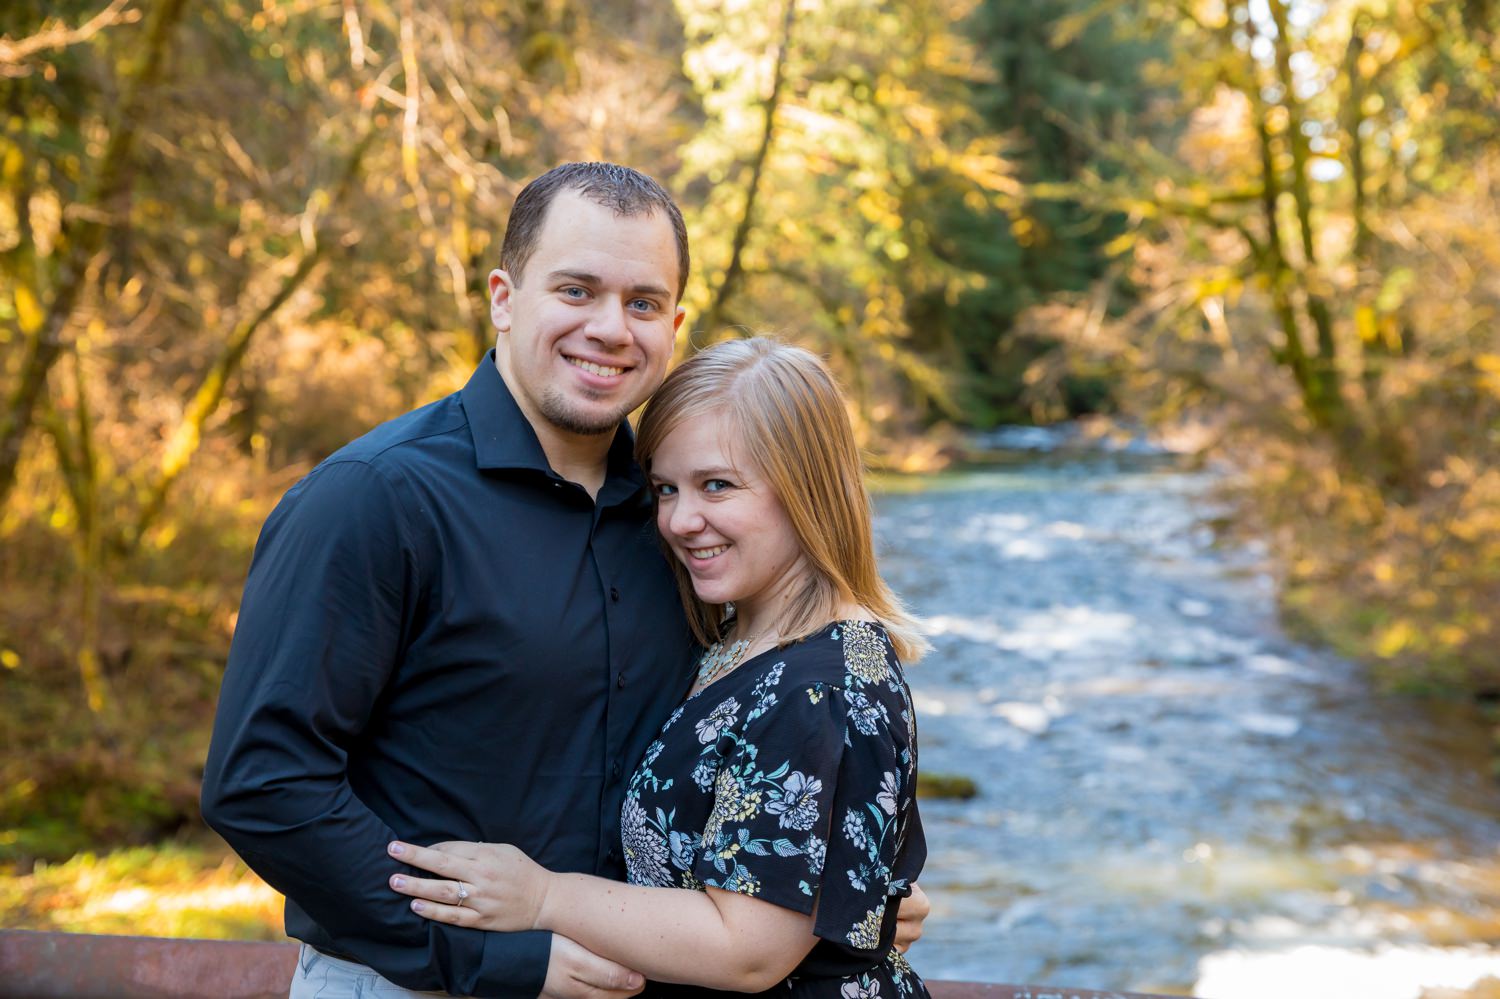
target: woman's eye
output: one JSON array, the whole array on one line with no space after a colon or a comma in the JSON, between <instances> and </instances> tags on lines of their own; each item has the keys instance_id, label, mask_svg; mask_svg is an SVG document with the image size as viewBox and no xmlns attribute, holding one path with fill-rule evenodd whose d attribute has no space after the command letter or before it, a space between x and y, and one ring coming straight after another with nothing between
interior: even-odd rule
<instances>
[{"instance_id":1,"label":"woman's eye","mask_svg":"<svg viewBox=\"0 0 1500 999\"><path fill-rule=\"evenodd\" d=\"M708 492L720 492L732 488L732 483L726 480L720 479L710 479L705 482L704 489Z\"/></svg>"},{"instance_id":2,"label":"woman's eye","mask_svg":"<svg viewBox=\"0 0 1500 999\"><path fill-rule=\"evenodd\" d=\"M658 483L655 487L655 492L658 497L666 497L675 495L676 491L676 487L672 485L664 483Z\"/></svg>"}]
</instances>

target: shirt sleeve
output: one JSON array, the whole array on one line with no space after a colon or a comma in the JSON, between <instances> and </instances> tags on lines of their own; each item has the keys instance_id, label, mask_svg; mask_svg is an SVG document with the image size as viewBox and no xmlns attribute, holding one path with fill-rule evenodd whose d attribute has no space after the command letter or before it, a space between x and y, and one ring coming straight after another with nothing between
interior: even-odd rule
<instances>
[{"instance_id":1,"label":"shirt sleeve","mask_svg":"<svg viewBox=\"0 0 1500 999\"><path fill-rule=\"evenodd\" d=\"M894 874L908 816L910 795L893 728L905 722L892 716L883 698L823 683L787 687L752 711L741 731L723 736L724 760L715 782L715 799L694 873L705 886L751 895L802 913L816 912L814 931L818 937L861 950L876 950L884 945L888 898L909 894L909 884Z\"/></svg>"},{"instance_id":2,"label":"shirt sleeve","mask_svg":"<svg viewBox=\"0 0 1500 999\"><path fill-rule=\"evenodd\" d=\"M385 849L396 833L352 793L346 766L399 661L420 586L420 562L395 490L381 472L360 461L344 461L322 465L289 492L269 517L252 560L219 701L202 790L203 817L252 868L329 934L335 948L406 988L503 999L536 996L545 980L552 940L548 933L498 934L454 927L421 919L386 883L396 868Z\"/></svg>"}]
</instances>

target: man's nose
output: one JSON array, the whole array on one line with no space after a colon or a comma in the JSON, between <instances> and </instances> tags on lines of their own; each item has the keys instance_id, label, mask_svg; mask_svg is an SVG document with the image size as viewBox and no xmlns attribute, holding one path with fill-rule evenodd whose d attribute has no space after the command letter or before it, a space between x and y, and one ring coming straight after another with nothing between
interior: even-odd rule
<instances>
[{"instance_id":1,"label":"man's nose","mask_svg":"<svg viewBox=\"0 0 1500 999\"><path fill-rule=\"evenodd\" d=\"M590 319L586 332L588 336L603 345L614 347L622 346L629 342L630 336L626 306L623 302L606 296L600 300Z\"/></svg>"}]
</instances>

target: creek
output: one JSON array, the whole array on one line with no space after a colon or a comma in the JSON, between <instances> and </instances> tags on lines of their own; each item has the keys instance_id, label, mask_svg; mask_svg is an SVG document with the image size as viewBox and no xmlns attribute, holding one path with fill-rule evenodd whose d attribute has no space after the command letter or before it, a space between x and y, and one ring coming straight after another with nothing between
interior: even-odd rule
<instances>
[{"instance_id":1,"label":"creek","mask_svg":"<svg viewBox=\"0 0 1500 999\"><path fill-rule=\"evenodd\" d=\"M968 800L923 799L929 859L921 881L935 903L926 935L910 957L925 977L1192 994L1211 999L1415 999L1426 986L1465 987L1500 970L1500 782L1487 775L1487 735L1470 710L1381 694L1357 665L1290 637L1277 620L1275 572L1263 547L1220 538L1225 511L1214 498L1215 477L1159 457L1120 455L1064 459L1051 457L955 473L887 480L877 496L876 531L886 578L928 624L936 650L908 672L919 715L922 771L971 778L979 794Z\"/></svg>"}]
</instances>

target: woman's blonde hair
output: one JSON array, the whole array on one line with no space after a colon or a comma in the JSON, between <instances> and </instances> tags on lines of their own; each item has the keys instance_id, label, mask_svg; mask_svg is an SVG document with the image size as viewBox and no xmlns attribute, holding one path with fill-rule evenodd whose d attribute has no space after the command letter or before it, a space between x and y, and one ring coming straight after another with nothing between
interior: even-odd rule
<instances>
[{"instance_id":1,"label":"woman's blonde hair","mask_svg":"<svg viewBox=\"0 0 1500 999\"><path fill-rule=\"evenodd\" d=\"M842 395L826 365L811 352L768 337L725 341L702 351L676 368L646 406L639 424L636 445L637 460L649 475L653 456L665 438L683 422L723 414L740 435L737 443L767 481L787 513L811 570L802 590L791 598L789 619L782 625L780 641L784 644L809 636L839 616L839 604L849 598L883 623L901 660L912 663L931 648L911 617L879 575L874 552L869 495L864 484L862 464ZM703 602L695 595L687 569L668 551L691 627L705 646L719 638L726 607Z\"/></svg>"}]
</instances>

